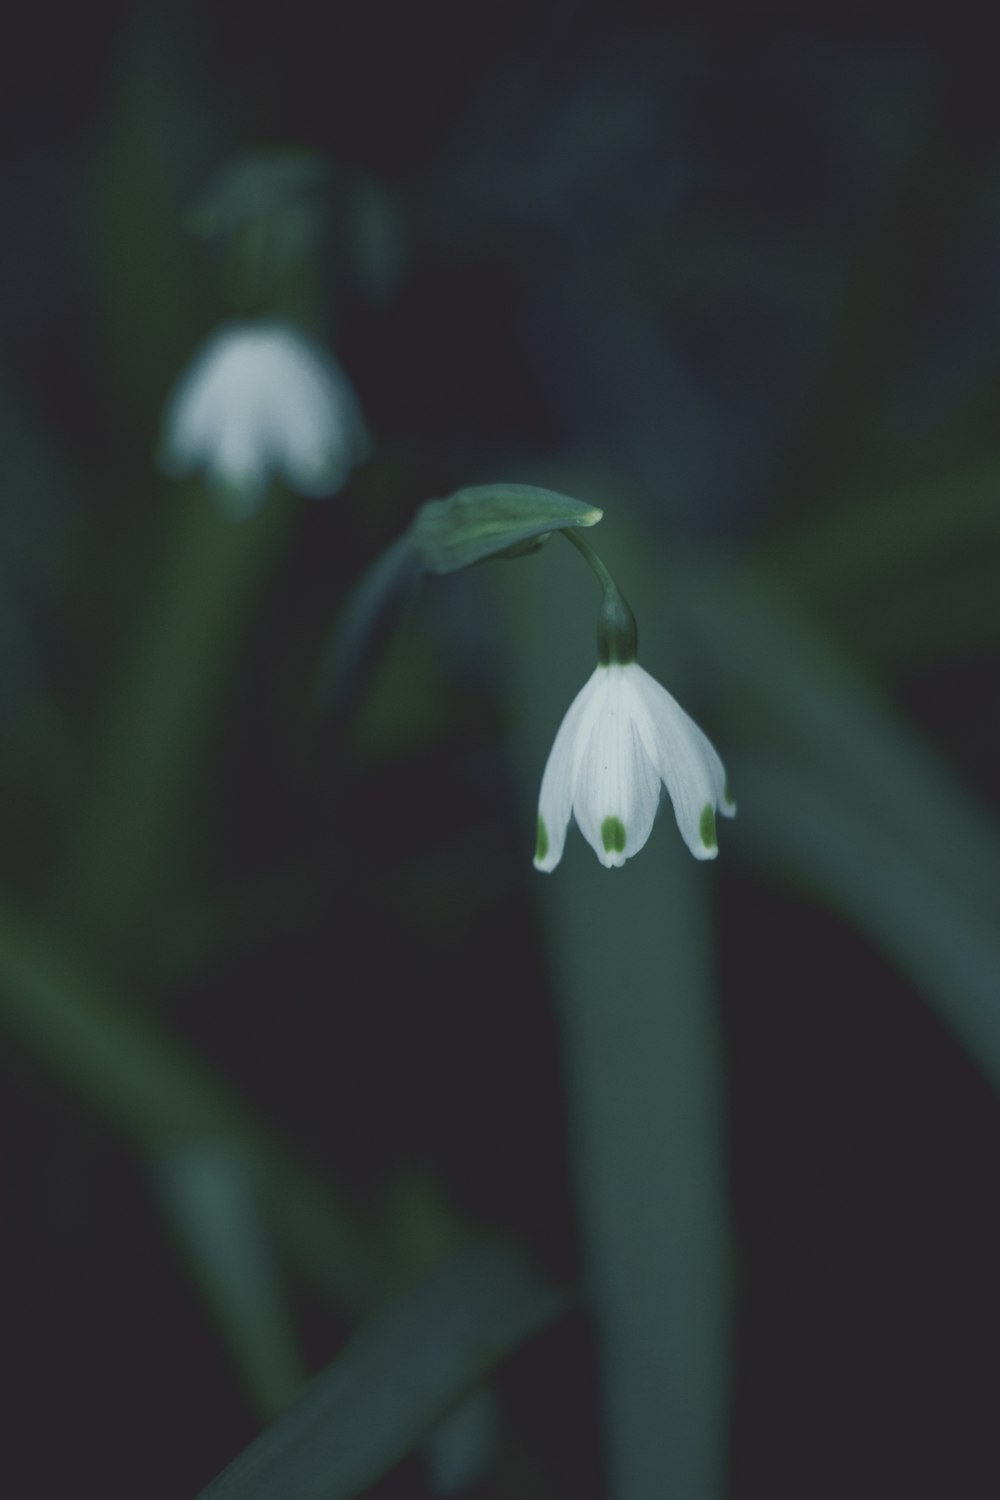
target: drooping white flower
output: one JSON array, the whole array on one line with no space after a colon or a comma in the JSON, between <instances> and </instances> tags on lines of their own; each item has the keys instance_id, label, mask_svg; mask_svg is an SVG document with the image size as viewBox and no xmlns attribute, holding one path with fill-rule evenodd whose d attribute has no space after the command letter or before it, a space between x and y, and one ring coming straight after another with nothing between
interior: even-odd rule
<instances>
[{"instance_id":1,"label":"drooping white flower","mask_svg":"<svg viewBox=\"0 0 1000 1500\"><path fill-rule=\"evenodd\" d=\"M724 768L711 742L669 693L634 660L599 665L570 706L557 733L541 782L535 867L550 872L560 861L571 816L606 868L619 866L642 848L650 836L663 785L671 798L680 834L697 859L711 859L717 855L715 812L731 817L736 809L727 792Z\"/></svg>"},{"instance_id":2,"label":"drooping white flower","mask_svg":"<svg viewBox=\"0 0 1000 1500\"><path fill-rule=\"evenodd\" d=\"M357 398L343 371L329 354L287 322L243 322L224 325L201 348L172 391L164 413L162 463L169 473L181 477L200 470L231 513L243 517L259 506L273 477L281 478L295 491L314 497L331 495L342 487L351 468L367 455L368 441Z\"/></svg>"}]
</instances>

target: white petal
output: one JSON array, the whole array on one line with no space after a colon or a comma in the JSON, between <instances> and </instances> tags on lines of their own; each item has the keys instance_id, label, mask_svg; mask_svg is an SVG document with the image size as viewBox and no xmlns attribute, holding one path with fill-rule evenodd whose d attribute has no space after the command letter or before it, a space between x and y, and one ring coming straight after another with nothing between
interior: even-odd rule
<instances>
[{"instance_id":1,"label":"white petal","mask_svg":"<svg viewBox=\"0 0 1000 1500\"><path fill-rule=\"evenodd\" d=\"M356 396L336 362L321 348L291 330L278 328L275 334L275 370L269 405L270 417L269 428L274 465L294 489L316 497L331 494L342 486L351 467L365 456L369 445Z\"/></svg>"},{"instance_id":2,"label":"white petal","mask_svg":"<svg viewBox=\"0 0 1000 1500\"><path fill-rule=\"evenodd\" d=\"M573 700L559 728L547 761L541 784L538 813L538 842L534 862L537 869L548 872L555 868L562 856L566 833L572 810L574 784L583 749L580 740L580 727L588 717L600 682L599 673L604 669L598 668Z\"/></svg>"},{"instance_id":3,"label":"white petal","mask_svg":"<svg viewBox=\"0 0 1000 1500\"><path fill-rule=\"evenodd\" d=\"M716 858L717 850L714 834L714 819L717 808L730 817L736 810L725 796L725 774L720 758L708 738L668 692L635 662L626 669L629 674L628 689L633 699L635 718L648 753L653 759L671 798L679 830L690 850L699 859Z\"/></svg>"},{"instance_id":4,"label":"white petal","mask_svg":"<svg viewBox=\"0 0 1000 1500\"><path fill-rule=\"evenodd\" d=\"M163 431L163 462L169 472L179 475L186 474L210 457L220 420L218 393L206 379L203 355L181 379L168 401L164 416Z\"/></svg>"},{"instance_id":5,"label":"white petal","mask_svg":"<svg viewBox=\"0 0 1000 1500\"><path fill-rule=\"evenodd\" d=\"M659 801L660 779L633 719L624 668L614 665L597 669L603 676L575 780L573 810L581 831L605 867L617 867L643 847L651 831Z\"/></svg>"},{"instance_id":6,"label":"white petal","mask_svg":"<svg viewBox=\"0 0 1000 1500\"><path fill-rule=\"evenodd\" d=\"M280 454L276 454L276 466L280 467L290 486L302 493L318 497L328 495L341 488L361 451L355 434L356 404L351 391L349 401L336 382L317 366L301 373L302 377L295 391L296 401L287 400L282 411L282 430L280 436Z\"/></svg>"},{"instance_id":7,"label":"white petal","mask_svg":"<svg viewBox=\"0 0 1000 1500\"><path fill-rule=\"evenodd\" d=\"M314 496L332 494L342 486L351 467L367 454L367 439L357 400L339 366L323 349L284 323L241 323L222 328L208 340L170 396L164 415L163 462L168 472L183 475L201 467L226 501L238 500L244 511L262 496L273 474L280 474L293 489Z\"/></svg>"}]
</instances>

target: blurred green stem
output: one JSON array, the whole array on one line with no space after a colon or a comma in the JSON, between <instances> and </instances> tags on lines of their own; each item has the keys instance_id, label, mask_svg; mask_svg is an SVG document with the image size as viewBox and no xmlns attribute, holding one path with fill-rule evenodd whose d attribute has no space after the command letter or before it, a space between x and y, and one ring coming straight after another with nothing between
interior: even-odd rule
<instances>
[{"instance_id":1,"label":"blurred green stem","mask_svg":"<svg viewBox=\"0 0 1000 1500\"><path fill-rule=\"evenodd\" d=\"M885 490L843 496L837 505L801 524L792 524L761 548L760 558L775 580L802 597L822 603L844 601L853 608L871 598L884 598L891 588L893 596L901 584L941 569L942 561L952 564L965 553L995 559L1000 541L1000 465L994 460L954 468L930 478L921 477Z\"/></svg>"},{"instance_id":2,"label":"blurred green stem","mask_svg":"<svg viewBox=\"0 0 1000 1500\"><path fill-rule=\"evenodd\" d=\"M405 533L386 546L376 557L354 586L338 613L323 662L319 695L328 701L338 723L342 722L360 701L407 606L417 589L421 575L419 563Z\"/></svg>"},{"instance_id":3,"label":"blurred green stem","mask_svg":"<svg viewBox=\"0 0 1000 1500\"><path fill-rule=\"evenodd\" d=\"M152 905L173 851L181 814L192 787L216 708L225 697L226 682L251 605L291 519L291 500L283 493L272 494L256 516L238 525L226 519L199 486L191 486L170 497L174 509L162 566L125 661L122 682L100 741L93 779L68 855L66 898L75 920L105 941L128 931Z\"/></svg>"},{"instance_id":4,"label":"blurred green stem","mask_svg":"<svg viewBox=\"0 0 1000 1500\"><path fill-rule=\"evenodd\" d=\"M741 838L746 838L758 862L823 895L869 935L927 997L942 1020L961 1041L995 1087L1000 1088L1000 1006L997 1001L1000 972L1000 931L995 918L976 910L892 829L875 825L842 784L823 775L773 765L758 756L735 760L731 768L741 790Z\"/></svg>"},{"instance_id":5,"label":"blurred green stem","mask_svg":"<svg viewBox=\"0 0 1000 1500\"><path fill-rule=\"evenodd\" d=\"M561 1010L578 1184L591 1287L603 1354L609 1461L616 1500L716 1500L724 1492L729 1391L730 1289L720 1041L714 1004L708 905L712 874L686 856L668 809L648 848L621 870L606 871L572 838L561 866L550 876L536 876ZM545 747L580 676L592 668L589 629L569 637L566 622L576 614L575 584L550 562L543 589L518 586L516 604L501 575L495 589L509 633L508 662L516 722L526 727L521 749L532 793L544 763ZM658 584L637 546L616 549L639 591L653 596Z\"/></svg>"},{"instance_id":6,"label":"blurred green stem","mask_svg":"<svg viewBox=\"0 0 1000 1500\"><path fill-rule=\"evenodd\" d=\"M308 1383L287 1413L265 1432L200 1493L199 1500L349 1500L370 1492L371 1486L456 1410L456 1401L468 1400L503 1358L570 1308L570 1298L546 1285L514 1252L497 1246L478 1245L438 1267L363 1327L331 1364Z\"/></svg>"},{"instance_id":7,"label":"blurred green stem","mask_svg":"<svg viewBox=\"0 0 1000 1500\"><path fill-rule=\"evenodd\" d=\"M208 1141L228 1145L252 1166L263 1210L296 1253L308 1261L342 1308L356 1313L372 1301L384 1277L379 1256L349 1213L248 1116L205 1067L151 1023L145 1011L100 982L61 949L52 931L32 926L9 911L0 911L0 1017L52 1068L140 1141L157 1167L166 1152L192 1149Z\"/></svg>"},{"instance_id":8,"label":"blurred green stem","mask_svg":"<svg viewBox=\"0 0 1000 1500\"><path fill-rule=\"evenodd\" d=\"M727 1436L730 1299L720 1043L712 984L708 873L690 861L672 826L663 826L643 865L609 873L583 857L565 860L546 893L573 1115L580 1197L605 1364L609 1451L616 1500L650 1500L669 1495L705 1500L724 1494ZM600 910L600 922L580 917Z\"/></svg>"},{"instance_id":9,"label":"blurred green stem","mask_svg":"<svg viewBox=\"0 0 1000 1500\"><path fill-rule=\"evenodd\" d=\"M210 1139L192 1144L177 1144L159 1153L157 1177L161 1198L181 1247L188 1256L203 1293L235 1355L239 1369L256 1410L267 1419L272 1419L290 1404L306 1378L271 1237L262 1221L255 1162L238 1142Z\"/></svg>"},{"instance_id":10,"label":"blurred green stem","mask_svg":"<svg viewBox=\"0 0 1000 1500\"><path fill-rule=\"evenodd\" d=\"M0 1017L38 1056L143 1145L176 1232L239 1360L242 1375L258 1409L268 1416L285 1406L299 1385L301 1373L266 1228L271 1228L339 1313L357 1318L382 1305L388 1293L408 1291L416 1275L467 1241L467 1234L426 1191L404 1204L393 1225L392 1246L360 1225L355 1215L250 1118L204 1067L149 1021L148 1014L80 968L49 931L0 908ZM414 1251L414 1225L425 1230L429 1218L437 1228L431 1256ZM560 1293L546 1294L545 1319L566 1305ZM441 1402L441 1411L467 1391L463 1376ZM523 1335L503 1328L501 1336L515 1342ZM443 1427L431 1443L444 1444L449 1432Z\"/></svg>"}]
</instances>

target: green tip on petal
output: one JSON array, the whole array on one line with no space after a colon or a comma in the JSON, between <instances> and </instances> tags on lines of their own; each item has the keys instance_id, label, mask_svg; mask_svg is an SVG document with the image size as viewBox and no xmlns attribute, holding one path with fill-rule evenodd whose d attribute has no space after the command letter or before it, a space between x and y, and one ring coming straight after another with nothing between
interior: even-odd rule
<instances>
[{"instance_id":1,"label":"green tip on petal","mask_svg":"<svg viewBox=\"0 0 1000 1500\"><path fill-rule=\"evenodd\" d=\"M735 808L735 801L731 793L728 782L724 784L723 800L727 808Z\"/></svg>"},{"instance_id":2,"label":"green tip on petal","mask_svg":"<svg viewBox=\"0 0 1000 1500\"><path fill-rule=\"evenodd\" d=\"M549 840L546 827L543 820L540 816L538 819L536 849L534 857L536 861L542 861L546 858L549 848Z\"/></svg>"},{"instance_id":3,"label":"green tip on petal","mask_svg":"<svg viewBox=\"0 0 1000 1500\"><path fill-rule=\"evenodd\" d=\"M706 803L701 814L699 828L702 843L706 849L715 849L717 845L716 829L714 808L710 803Z\"/></svg>"},{"instance_id":4,"label":"green tip on petal","mask_svg":"<svg viewBox=\"0 0 1000 1500\"><path fill-rule=\"evenodd\" d=\"M601 836L604 849L608 853L624 853L626 842L626 831L624 825L618 817L609 817L604 819L601 825Z\"/></svg>"}]
</instances>

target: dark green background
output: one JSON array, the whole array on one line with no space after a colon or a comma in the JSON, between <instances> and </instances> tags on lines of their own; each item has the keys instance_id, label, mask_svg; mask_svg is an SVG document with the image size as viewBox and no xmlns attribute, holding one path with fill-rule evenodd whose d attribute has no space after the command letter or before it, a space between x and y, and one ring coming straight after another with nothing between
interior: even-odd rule
<instances>
[{"instance_id":1,"label":"dark green background","mask_svg":"<svg viewBox=\"0 0 1000 1500\"><path fill-rule=\"evenodd\" d=\"M519 1243L555 1282L575 1282L588 1260L577 1212L552 961L531 866L534 788L513 770L521 711L494 602L583 571L564 548L427 584L350 725L312 699L315 670L349 585L429 497L497 477L575 489L607 512L594 541L614 569L636 533L656 556L709 558L763 579L886 700L909 735L996 819L1000 558L1000 124L993 53L960 8L726 6L679 15L643 5L298 4L59 7L22 14L6 56L0 302L0 859L7 904L149 1009L416 1266L424 1191L458 1222ZM775 869L737 821L711 874L724 1055L737 1306L730 1478L734 1500L996 1494L1000 1125L991 1086L920 992L810 881ZM11 1495L193 1496L260 1425L169 1234L137 1140L13 1032L0 1053L2 1486ZM199 586L170 548L231 548L205 497L159 478L153 460L163 399L200 338L233 309L218 248L185 234L181 216L235 152L274 146L313 150L330 168L324 228L305 301L359 392L375 455L329 503L274 501L275 526L218 585L247 591L194 708L166 762L186 767L159 823L153 810L141 886L79 854L123 684L170 677L146 623L157 588L191 589L207 639L214 629L211 559ZM598 1355L586 1309L518 1353L500 1375L501 1455L468 1496L605 1496ZM764 695L732 708L709 649L680 641L689 705L727 760L745 744L768 757L772 714ZM329 1361L350 1325L290 1270L297 1325L312 1369ZM621 580L650 639L668 590L652 564ZM534 778L569 697L562 677L528 732ZM590 670L593 599L582 576L568 600L579 613L578 681ZM384 1497L426 1494L423 1462L414 1456L377 1488ZM652 843L676 837L667 809ZM566 861L592 858L571 833Z\"/></svg>"}]
</instances>

